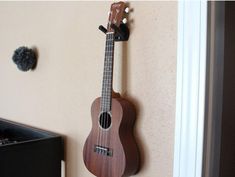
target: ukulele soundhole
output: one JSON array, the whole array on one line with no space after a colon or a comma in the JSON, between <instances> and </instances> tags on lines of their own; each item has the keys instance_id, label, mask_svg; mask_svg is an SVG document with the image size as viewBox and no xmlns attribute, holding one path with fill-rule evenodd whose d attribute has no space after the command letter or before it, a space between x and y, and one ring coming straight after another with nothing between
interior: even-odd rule
<instances>
[{"instance_id":1,"label":"ukulele soundhole","mask_svg":"<svg viewBox=\"0 0 235 177\"><path fill-rule=\"evenodd\" d=\"M111 116L108 112L104 112L100 114L99 121L100 126L104 129L108 129L111 125Z\"/></svg>"}]
</instances>

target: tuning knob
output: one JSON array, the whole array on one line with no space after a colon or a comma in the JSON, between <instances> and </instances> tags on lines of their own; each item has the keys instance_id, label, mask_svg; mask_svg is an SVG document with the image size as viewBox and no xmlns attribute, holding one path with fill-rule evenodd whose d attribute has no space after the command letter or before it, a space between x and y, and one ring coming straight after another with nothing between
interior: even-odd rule
<instances>
[{"instance_id":1,"label":"tuning knob","mask_svg":"<svg viewBox=\"0 0 235 177\"><path fill-rule=\"evenodd\" d=\"M127 18L125 18L121 21L125 24L127 23Z\"/></svg>"},{"instance_id":2,"label":"tuning knob","mask_svg":"<svg viewBox=\"0 0 235 177\"><path fill-rule=\"evenodd\" d=\"M127 13L128 14L130 9L128 8L130 7L126 7L125 9L125 13Z\"/></svg>"}]
</instances>

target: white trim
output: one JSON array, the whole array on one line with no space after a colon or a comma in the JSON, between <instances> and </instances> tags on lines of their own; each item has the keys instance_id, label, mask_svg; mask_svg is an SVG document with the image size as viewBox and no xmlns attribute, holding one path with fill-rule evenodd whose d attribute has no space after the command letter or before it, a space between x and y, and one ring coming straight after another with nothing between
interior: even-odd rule
<instances>
[{"instance_id":1,"label":"white trim","mask_svg":"<svg viewBox=\"0 0 235 177\"><path fill-rule=\"evenodd\" d=\"M204 124L205 96L206 66L206 48L207 38L206 34L207 30L207 1L180 1L178 7L178 45L177 68L176 114L175 133L174 165L174 177L201 177L202 173L203 144Z\"/></svg>"},{"instance_id":2,"label":"white trim","mask_svg":"<svg viewBox=\"0 0 235 177\"><path fill-rule=\"evenodd\" d=\"M65 161L63 159L61 162L61 177L65 177L66 176L65 173L66 175L65 170Z\"/></svg>"}]
</instances>

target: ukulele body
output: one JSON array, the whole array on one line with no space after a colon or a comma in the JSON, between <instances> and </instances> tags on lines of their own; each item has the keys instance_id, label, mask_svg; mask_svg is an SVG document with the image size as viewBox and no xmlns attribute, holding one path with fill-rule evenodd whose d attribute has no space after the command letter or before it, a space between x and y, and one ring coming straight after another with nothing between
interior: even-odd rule
<instances>
[{"instance_id":1,"label":"ukulele body","mask_svg":"<svg viewBox=\"0 0 235 177\"><path fill-rule=\"evenodd\" d=\"M139 152L134 137L133 132L133 128L136 116L135 110L133 105L126 100L121 98L112 98L111 104L112 106L111 112L109 114L111 118L111 123L108 129L103 129L100 120L101 114L102 114L100 110L101 98L97 98L93 103L91 108L92 122L92 129L85 143L83 151L83 156L84 162L88 170L96 176L99 177L122 177L129 176L134 174L138 171L139 167Z\"/></svg>"}]
</instances>

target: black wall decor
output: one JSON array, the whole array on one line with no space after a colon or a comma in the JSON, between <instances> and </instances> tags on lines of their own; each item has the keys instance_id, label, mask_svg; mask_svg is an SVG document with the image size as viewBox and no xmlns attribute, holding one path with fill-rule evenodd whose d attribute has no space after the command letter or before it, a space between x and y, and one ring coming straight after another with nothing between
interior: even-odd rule
<instances>
[{"instance_id":1,"label":"black wall decor","mask_svg":"<svg viewBox=\"0 0 235 177\"><path fill-rule=\"evenodd\" d=\"M13 62L17 65L18 69L22 71L27 71L36 67L37 59L37 55L36 51L27 47L23 46L15 50L12 58Z\"/></svg>"}]
</instances>

